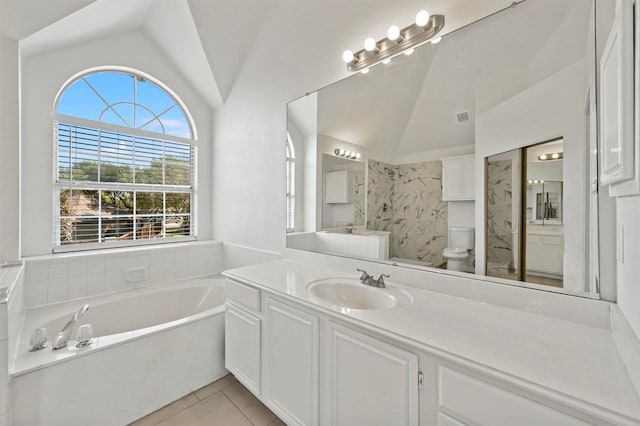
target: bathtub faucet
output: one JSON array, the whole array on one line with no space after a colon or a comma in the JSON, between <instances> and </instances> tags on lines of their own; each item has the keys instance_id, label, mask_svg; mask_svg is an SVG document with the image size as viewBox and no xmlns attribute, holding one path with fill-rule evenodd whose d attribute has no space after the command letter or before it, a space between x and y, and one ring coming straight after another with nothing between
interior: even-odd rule
<instances>
[{"instance_id":1,"label":"bathtub faucet","mask_svg":"<svg viewBox=\"0 0 640 426\"><path fill-rule=\"evenodd\" d=\"M85 304L73 315L67 323L62 329L56 336L53 341L52 346L53 350L64 348L66 346L75 325L79 320L86 312L89 308L89 304Z\"/></svg>"}]
</instances>

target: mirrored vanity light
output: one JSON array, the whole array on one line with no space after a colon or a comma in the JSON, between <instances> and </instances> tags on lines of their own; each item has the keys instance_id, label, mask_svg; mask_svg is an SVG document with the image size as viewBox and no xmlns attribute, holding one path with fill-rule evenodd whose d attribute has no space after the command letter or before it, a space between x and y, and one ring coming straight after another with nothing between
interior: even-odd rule
<instances>
[{"instance_id":1,"label":"mirrored vanity light","mask_svg":"<svg viewBox=\"0 0 640 426\"><path fill-rule=\"evenodd\" d=\"M370 67L382 62L387 63L393 57L403 52L408 55L412 53L414 48L430 41L435 44L439 42L441 38L436 36L444 26L444 15L431 15L426 11L422 10L416 15L415 23L408 26L402 29L394 25L390 27L387 32L387 37L377 41L370 37L365 40L364 44L364 48L354 53L347 49L343 54L343 59L347 64L348 71L360 71L365 74Z\"/></svg>"},{"instance_id":2,"label":"mirrored vanity light","mask_svg":"<svg viewBox=\"0 0 640 426\"><path fill-rule=\"evenodd\" d=\"M549 153L541 154L536 158L541 161L559 160L563 159L563 153L561 152L559 153Z\"/></svg>"},{"instance_id":3,"label":"mirrored vanity light","mask_svg":"<svg viewBox=\"0 0 640 426\"><path fill-rule=\"evenodd\" d=\"M360 158L362 154L354 152L348 150L336 148L334 151L334 154L339 157L355 160Z\"/></svg>"}]
</instances>

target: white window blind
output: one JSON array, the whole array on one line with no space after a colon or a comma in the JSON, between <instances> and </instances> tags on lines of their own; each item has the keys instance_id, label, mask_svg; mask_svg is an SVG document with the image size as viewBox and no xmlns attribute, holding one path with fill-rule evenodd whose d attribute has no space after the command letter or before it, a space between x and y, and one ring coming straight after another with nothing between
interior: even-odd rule
<instances>
[{"instance_id":1,"label":"white window blind","mask_svg":"<svg viewBox=\"0 0 640 426\"><path fill-rule=\"evenodd\" d=\"M193 237L192 214L195 149L192 145L163 139L138 136L80 125L61 122L55 122L57 172L56 187L57 218L54 233L55 246L64 246L91 243L98 244L111 242L188 237Z\"/></svg>"}]
</instances>

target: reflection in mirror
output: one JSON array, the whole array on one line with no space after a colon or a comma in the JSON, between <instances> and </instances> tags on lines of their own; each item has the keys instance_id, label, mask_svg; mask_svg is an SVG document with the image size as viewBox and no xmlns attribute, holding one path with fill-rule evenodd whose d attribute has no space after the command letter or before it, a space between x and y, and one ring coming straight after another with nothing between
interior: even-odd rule
<instances>
[{"instance_id":1,"label":"reflection in mirror","mask_svg":"<svg viewBox=\"0 0 640 426\"><path fill-rule=\"evenodd\" d=\"M563 161L564 157L563 138L553 141L498 154L487 158L487 190L486 196L487 216L486 247L487 275L555 287L563 288L563 248L564 244L562 220L563 212ZM523 171L526 178L521 180Z\"/></svg>"},{"instance_id":2,"label":"reflection in mirror","mask_svg":"<svg viewBox=\"0 0 640 426\"><path fill-rule=\"evenodd\" d=\"M585 112L585 106L595 95L593 2L586 0L527 0L443 37L439 44L426 43L409 56L400 55L387 65L376 65L366 75L358 73L288 104L288 129L296 151L296 186L295 227L287 235L287 247L392 263L411 268L437 268L523 281L530 275L554 280L554 287L536 280L531 286L597 298L594 288L587 285L590 229L588 147L596 142L592 137L594 122ZM547 244L558 236L553 267L535 267L537 258L518 257L535 239L534 234ZM526 146L552 154L561 152L567 156L553 161L508 159L509 152L518 157ZM334 153L336 149L360 153L359 161L341 160L363 167L363 171L343 169ZM344 202L329 202L334 186L346 188ZM512 191L512 199L497 199L504 191ZM560 146L532 146L550 140ZM525 162L532 174L520 176ZM498 171L512 179L493 179ZM356 193L365 199L350 198ZM532 236L527 243L524 233Z\"/></svg>"}]
</instances>

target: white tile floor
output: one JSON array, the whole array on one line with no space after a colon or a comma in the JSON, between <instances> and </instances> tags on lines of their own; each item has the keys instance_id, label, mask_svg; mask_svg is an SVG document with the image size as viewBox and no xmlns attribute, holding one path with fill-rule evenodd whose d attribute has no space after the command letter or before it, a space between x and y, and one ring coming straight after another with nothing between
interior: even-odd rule
<instances>
[{"instance_id":1,"label":"white tile floor","mask_svg":"<svg viewBox=\"0 0 640 426\"><path fill-rule=\"evenodd\" d=\"M148 426L152 425L173 426L212 426L216 425L243 426L284 426L284 423L280 420L231 375L228 375L166 406L131 424L130 426Z\"/></svg>"}]
</instances>

